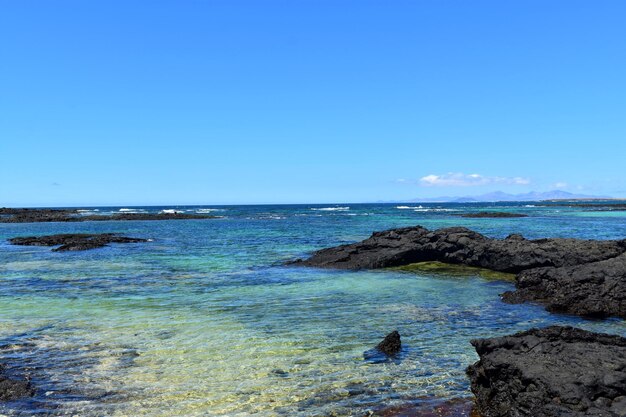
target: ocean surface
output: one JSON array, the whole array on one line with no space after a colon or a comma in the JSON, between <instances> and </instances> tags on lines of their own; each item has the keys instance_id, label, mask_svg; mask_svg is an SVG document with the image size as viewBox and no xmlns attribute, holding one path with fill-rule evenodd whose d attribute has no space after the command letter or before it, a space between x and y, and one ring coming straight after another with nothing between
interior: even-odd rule
<instances>
[{"instance_id":1,"label":"ocean surface","mask_svg":"<svg viewBox=\"0 0 626 417\"><path fill-rule=\"evenodd\" d=\"M564 315L548 314L540 305L504 305L498 294L513 288L513 283L472 275L387 270L351 272L283 266L286 261L305 256L317 249L364 239L374 231L415 224L433 228L461 225L499 239L516 232L529 238L562 237L605 239L626 238L626 211L600 211L527 203L477 204L356 204L256 206L130 207L92 208L84 213L177 210L189 213L211 213L221 218L201 220L87 222L70 223L0 224L0 360L12 373L31 375L38 394L31 399L0 404L0 415L155 416L353 416L376 414L385 406L419 405L440 399L462 398L471 396L464 369L478 358L469 342L473 338L502 335L549 324L575 325L590 330L626 335L626 323L621 320L592 321ZM72 232L117 232L153 240L146 243L115 245L91 251L56 253L45 247L10 246L5 240L12 237ZM405 348L397 360L382 362L364 360L363 353L396 328L401 334ZM528 213L528 218L478 219L460 218L458 214L483 210Z\"/></svg>"}]
</instances>

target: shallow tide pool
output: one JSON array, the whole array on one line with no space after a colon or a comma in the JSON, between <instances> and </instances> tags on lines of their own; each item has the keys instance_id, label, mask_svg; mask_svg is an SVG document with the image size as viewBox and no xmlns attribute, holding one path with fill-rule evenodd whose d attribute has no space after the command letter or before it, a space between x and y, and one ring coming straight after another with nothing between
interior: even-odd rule
<instances>
[{"instance_id":1,"label":"shallow tide pool","mask_svg":"<svg viewBox=\"0 0 626 417\"><path fill-rule=\"evenodd\" d=\"M454 214L491 207L448 204L401 208L396 205L262 206L221 207L220 219L201 220L15 224L0 224L0 359L13 373L31 375L38 392L34 398L0 405L1 415L160 416L341 416L374 414L383 406L471 396L464 369L478 358L469 342L473 338L507 334L537 326L564 324L626 336L626 326L622 320L593 321L548 313L538 305L504 305L498 295L514 287L511 281L494 279L479 273L449 274L426 270L336 271L283 266L285 262L320 248L362 239L375 230L419 224L430 228L463 225L496 238L519 232L530 238L558 236L605 239L626 237L626 217L608 213L589 216L575 210L509 204L495 208L530 214L526 219L464 219ZM153 238L153 242L119 245L84 252L56 253L47 248L10 246L5 241L12 236L78 232L122 232L130 236ZM405 347L398 360L376 363L364 359L363 352L375 346L387 333L398 329ZM193 212L202 208L176 208ZM117 212L121 208L98 208Z\"/></svg>"}]
</instances>

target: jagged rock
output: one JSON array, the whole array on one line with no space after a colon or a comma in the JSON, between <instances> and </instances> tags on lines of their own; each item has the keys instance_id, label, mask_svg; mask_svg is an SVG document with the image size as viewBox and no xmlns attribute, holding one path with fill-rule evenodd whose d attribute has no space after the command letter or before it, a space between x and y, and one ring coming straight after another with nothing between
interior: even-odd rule
<instances>
[{"instance_id":1,"label":"jagged rock","mask_svg":"<svg viewBox=\"0 0 626 417\"><path fill-rule=\"evenodd\" d=\"M401 348L401 339L400 335L398 331L393 331L386 336L376 347L376 349L383 353L387 355L394 355L400 352Z\"/></svg>"},{"instance_id":2,"label":"jagged rock","mask_svg":"<svg viewBox=\"0 0 626 417\"><path fill-rule=\"evenodd\" d=\"M518 291L503 295L506 302L536 301L546 304L551 311L559 311L586 316L604 317L609 316L626 317L626 269L622 255L626 253L626 240L608 240L604 241L556 238L528 240L517 234L513 234L504 239L489 238L463 227L453 227L431 231L419 226L375 232L371 237L361 242L320 250L307 259L292 262L297 265L345 269L372 269L408 265L413 263L433 261L479 267L501 272L518 273L516 284Z\"/></svg>"},{"instance_id":3,"label":"jagged rock","mask_svg":"<svg viewBox=\"0 0 626 417\"><path fill-rule=\"evenodd\" d=\"M542 329L534 329L509 336L471 341L481 359L467 369L479 413L483 417L581 417L586 416L609 417L626 416L626 339L618 336L595 333L569 327L554 326Z\"/></svg>"},{"instance_id":4,"label":"jagged rock","mask_svg":"<svg viewBox=\"0 0 626 417\"><path fill-rule=\"evenodd\" d=\"M147 242L147 239L126 237L111 233L105 233L103 234L63 234L43 236L19 237L9 239L10 243L15 245L38 246L59 246L52 251L79 251L93 249L103 247L110 243L130 243Z\"/></svg>"},{"instance_id":5,"label":"jagged rock","mask_svg":"<svg viewBox=\"0 0 626 417\"><path fill-rule=\"evenodd\" d=\"M512 303L518 303L532 301L543 303L549 311L566 313L599 318L611 316L626 317L626 253L617 257L605 260L577 266L556 268L552 267L532 269L519 273L516 278L516 291L503 293L503 300Z\"/></svg>"},{"instance_id":6,"label":"jagged rock","mask_svg":"<svg viewBox=\"0 0 626 417\"><path fill-rule=\"evenodd\" d=\"M559 238L528 240L518 235L512 235L505 239L492 239L464 227L445 228L432 231L420 226L416 226L373 233L371 237L361 242L317 251L309 259L293 262L301 265L345 269L371 269L405 265L418 262L433 261L474 266L504 272L518 272L532 268L572 266L613 258L626 252L626 240L616 241L607 241L568 239Z\"/></svg>"},{"instance_id":7,"label":"jagged rock","mask_svg":"<svg viewBox=\"0 0 626 417\"><path fill-rule=\"evenodd\" d=\"M35 391L29 381L11 378L4 374L4 366L0 363L0 401L12 401L20 398L34 396Z\"/></svg>"}]
</instances>

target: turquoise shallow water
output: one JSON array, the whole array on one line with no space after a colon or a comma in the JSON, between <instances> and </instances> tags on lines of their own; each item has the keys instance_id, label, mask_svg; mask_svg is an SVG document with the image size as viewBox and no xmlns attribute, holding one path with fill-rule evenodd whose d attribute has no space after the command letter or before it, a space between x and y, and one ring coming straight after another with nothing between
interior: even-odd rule
<instances>
[{"instance_id":1,"label":"turquoise shallow water","mask_svg":"<svg viewBox=\"0 0 626 417\"><path fill-rule=\"evenodd\" d=\"M503 304L497 295L513 287L511 282L490 280L477 276L454 276L386 270L350 272L287 267L281 264L320 248L363 239L376 230L419 224L430 228L463 225L497 238L519 232L530 238L554 236L606 239L626 237L626 212L594 212L524 203L499 205L413 204L218 207L221 219L172 221L0 224L0 360L16 372L28 371L39 391L33 399L0 405L1 415L160 416L297 416L366 415L385 405L396 405L421 399L466 397L470 395L464 369L477 358L468 340L476 337L493 336L556 323L626 336L626 324L622 320L594 321L546 313L540 306ZM9 237L67 232L122 232L128 235L155 239L149 243L118 245L86 252L54 253L48 248L8 246ZM394 328L400 331L406 348L398 361L374 363L363 360L363 354ZM499 219L464 219L455 215L469 211L493 210L529 213L529 218ZM210 207L145 207L146 211L169 209L196 212ZM120 211L116 208L98 208L99 212Z\"/></svg>"}]
</instances>

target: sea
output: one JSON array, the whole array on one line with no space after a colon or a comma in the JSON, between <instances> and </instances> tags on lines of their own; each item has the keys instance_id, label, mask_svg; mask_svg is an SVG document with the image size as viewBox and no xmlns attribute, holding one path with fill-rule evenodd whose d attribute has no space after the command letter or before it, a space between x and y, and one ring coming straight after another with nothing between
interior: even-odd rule
<instances>
[{"instance_id":1,"label":"sea","mask_svg":"<svg viewBox=\"0 0 626 417\"><path fill-rule=\"evenodd\" d=\"M393 408L419 410L441 401L472 398L465 369L479 358L470 343L471 339L504 335L532 328L558 324L626 336L626 321L615 319L599 321L548 313L539 304L508 305L498 295L515 287L513 282L470 271L460 274L428 270L343 271L289 266L288 261L307 256L317 249L363 240L376 231L419 224L430 229L461 225L498 239L517 232L528 238L565 237L588 239L626 239L626 211L608 211L539 202L515 203L444 203L122 207L84 207L84 214L173 211L210 214L218 218L186 220L0 224L0 361L11 375L29 377L37 392L32 398L0 403L0 416L347 416L392 415ZM84 252L52 252L49 247L10 246L7 238L62 233L96 233L113 232L152 240L144 243L118 244ZM370 361L363 355L394 329L402 335L403 351L393 360ZM460 214L480 211L498 211L527 214L524 218L462 218Z\"/></svg>"}]
</instances>

